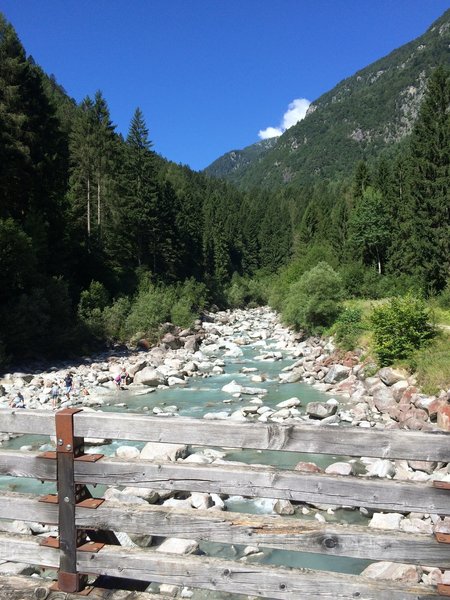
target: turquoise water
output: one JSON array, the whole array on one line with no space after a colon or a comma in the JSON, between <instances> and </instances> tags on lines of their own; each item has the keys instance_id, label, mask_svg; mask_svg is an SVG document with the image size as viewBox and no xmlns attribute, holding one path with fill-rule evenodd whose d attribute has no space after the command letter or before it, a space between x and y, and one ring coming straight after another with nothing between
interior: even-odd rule
<instances>
[{"instance_id":1,"label":"turquoise water","mask_svg":"<svg viewBox=\"0 0 450 600\"><path fill-rule=\"evenodd\" d=\"M112 391L110 395L102 396L105 403L101 410L152 414L154 407L177 406L179 416L202 418L205 413L224 412L233 412L241 406L247 406L254 396L245 396L241 402L220 389L233 380L242 385L269 390L263 398L263 404L274 408L277 403L295 396L302 401L298 408L302 413L308 402L329 400L329 396L306 384L281 384L277 376L285 366L291 364L292 360L285 359L273 362L255 360L262 348L245 346L241 359L226 359L225 374L202 378L192 378L187 386L164 389L137 396L130 391ZM329 557L312 554L271 550L264 550L261 557L246 560L292 567L302 567L353 573L358 573L366 567L369 561ZM228 460L271 465L287 469L292 468L300 461L312 461L323 468L343 457L268 451L246 450L227 450L226 456ZM16 491L41 494L54 493L54 485L27 479L0 476L0 488ZM227 503L227 510L262 514L271 511L271 502L233 497ZM243 556L243 548L202 542L201 549L211 556L239 559ZM22 436L2 445L6 448L19 448L24 445L31 445L33 450L48 449L49 438L42 436ZM331 515L323 513L328 522L360 522L364 520L359 511L337 510ZM227 598L239 598L239 596L199 591L195 591L193 600ZM96 447L96 451L109 455L113 455L117 447L128 443L123 441L115 441L107 445ZM264 375L266 381L259 383L251 382L251 376L255 374ZM312 519L317 511L312 510L309 515L297 514L290 518ZM239 371L244 367L256 367L259 371L245 375ZM128 442L140 448L144 443ZM103 491L97 488L94 495L100 495Z\"/></svg>"}]
</instances>

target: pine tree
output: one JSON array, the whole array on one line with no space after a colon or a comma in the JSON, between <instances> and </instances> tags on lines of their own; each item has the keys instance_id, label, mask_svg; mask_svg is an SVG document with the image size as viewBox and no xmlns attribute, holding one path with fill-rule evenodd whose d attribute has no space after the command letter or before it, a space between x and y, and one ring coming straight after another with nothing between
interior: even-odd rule
<instances>
[{"instance_id":1,"label":"pine tree","mask_svg":"<svg viewBox=\"0 0 450 600\"><path fill-rule=\"evenodd\" d=\"M438 292L444 288L450 275L450 95L450 72L442 67L437 67L429 79L427 92L423 101L419 115L412 134L411 145L412 175L412 216L414 223L412 244L414 251L417 268L428 292Z\"/></svg>"}]
</instances>

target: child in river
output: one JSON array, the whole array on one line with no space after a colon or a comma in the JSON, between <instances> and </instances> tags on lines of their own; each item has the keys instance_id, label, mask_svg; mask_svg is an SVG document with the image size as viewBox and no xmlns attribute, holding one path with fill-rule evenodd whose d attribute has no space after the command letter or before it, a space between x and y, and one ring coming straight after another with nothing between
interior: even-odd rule
<instances>
[{"instance_id":1,"label":"child in river","mask_svg":"<svg viewBox=\"0 0 450 600\"><path fill-rule=\"evenodd\" d=\"M60 391L58 386L56 382L54 382L50 392L52 408L56 410L59 398Z\"/></svg>"},{"instance_id":2,"label":"child in river","mask_svg":"<svg viewBox=\"0 0 450 600\"><path fill-rule=\"evenodd\" d=\"M123 389L123 386L126 385L128 374L124 366L121 371L114 379L114 381L118 389Z\"/></svg>"}]
</instances>

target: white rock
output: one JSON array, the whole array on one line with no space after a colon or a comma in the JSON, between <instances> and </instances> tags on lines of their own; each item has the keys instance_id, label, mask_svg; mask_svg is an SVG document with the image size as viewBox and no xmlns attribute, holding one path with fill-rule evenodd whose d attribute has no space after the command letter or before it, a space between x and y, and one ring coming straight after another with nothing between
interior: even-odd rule
<instances>
[{"instance_id":1,"label":"white rock","mask_svg":"<svg viewBox=\"0 0 450 600\"><path fill-rule=\"evenodd\" d=\"M372 528L378 529L393 530L400 530L400 522L403 520L404 516L398 513L374 513L372 518L368 526Z\"/></svg>"},{"instance_id":2,"label":"white rock","mask_svg":"<svg viewBox=\"0 0 450 600\"><path fill-rule=\"evenodd\" d=\"M161 545L155 551L160 552L178 554L192 554L198 550L198 542L194 540L181 539L177 538L168 538L161 543Z\"/></svg>"},{"instance_id":3,"label":"white rock","mask_svg":"<svg viewBox=\"0 0 450 600\"><path fill-rule=\"evenodd\" d=\"M159 443L155 442L148 442L140 452L140 459L153 460L157 461L162 460L166 460L174 462L179 458L184 458L187 454L187 446L182 444Z\"/></svg>"},{"instance_id":4,"label":"white rock","mask_svg":"<svg viewBox=\"0 0 450 600\"><path fill-rule=\"evenodd\" d=\"M117 448L115 453L117 457L119 457L125 459L134 459L139 457L140 453L139 449L133 446L121 446Z\"/></svg>"}]
</instances>

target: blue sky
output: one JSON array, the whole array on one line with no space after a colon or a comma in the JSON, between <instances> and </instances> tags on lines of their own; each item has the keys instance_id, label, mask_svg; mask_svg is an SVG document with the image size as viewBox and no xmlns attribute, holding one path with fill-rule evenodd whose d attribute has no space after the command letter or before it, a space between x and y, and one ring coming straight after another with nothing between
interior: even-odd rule
<instances>
[{"instance_id":1,"label":"blue sky","mask_svg":"<svg viewBox=\"0 0 450 600\"><path fill-rule=\"evenodd\" d=\"M155 151L172 160L200 170L229 150L245 147L262 137L280 132L308 106L302 99L312 101L346 77L423 33L450 5L450 0L0 0L0 9L15 28L27 52L78 101L100 88L108 102L112 119L119 131L126 135L131 117L137 105L143 110Z\"/></svg>"}]
</instances>

